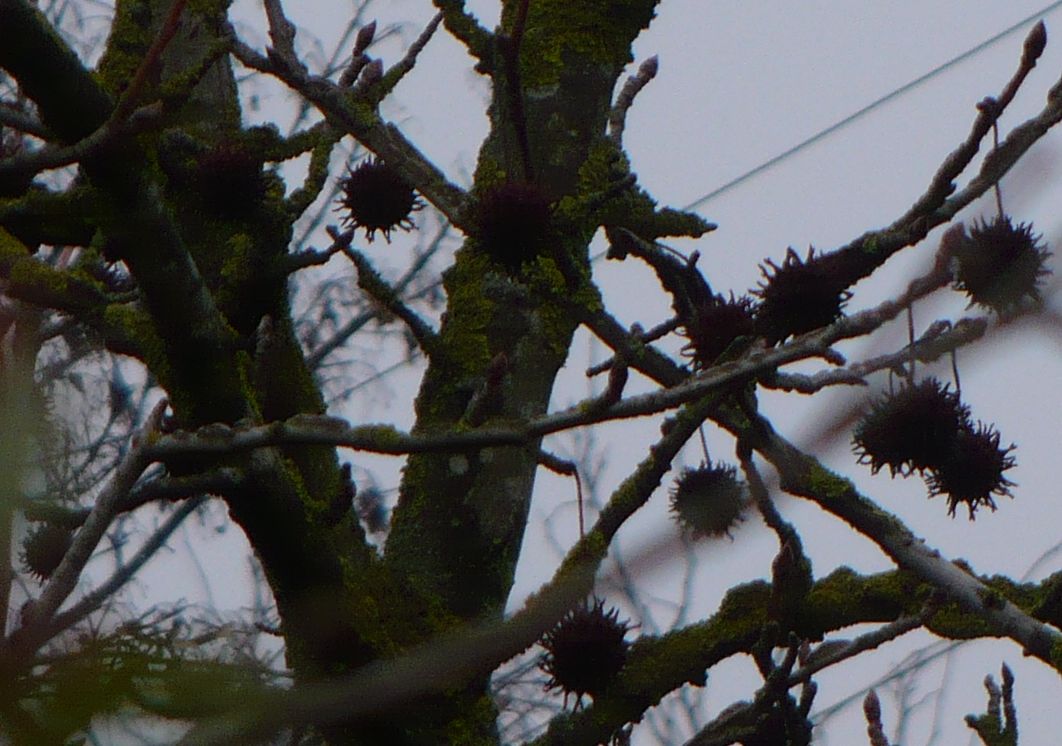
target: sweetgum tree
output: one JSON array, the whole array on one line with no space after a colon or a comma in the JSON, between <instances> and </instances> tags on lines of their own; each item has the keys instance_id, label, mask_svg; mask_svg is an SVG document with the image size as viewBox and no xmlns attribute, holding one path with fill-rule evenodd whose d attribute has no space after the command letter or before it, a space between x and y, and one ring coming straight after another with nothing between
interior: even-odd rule
<instances>
[{"instance_id":1,"label":"sweetgum tree","mask_svg":"<svg viewBox=\"0 0 1062 746\"><path fill-rule=\"evenodd\" d=\"M905 215L838 248L767 261L760 286L738 296L712 288L711 270L663 245L669 237L700 238L715 227L697 215L661 206L640 186L622 145L626 114L657 69L652 58L622 81L635 38L652 23L657 0L503 0L500 28L488 30L456 0L434 0L439 13L397 63L387 67L372 53L376 27L359 10L342 65L314 71L295 51L296 33L279 0L265 0L270 43L258 49L235 33L225 1L119 0L102 54L90 69L33 2L0 0L0 66L5 76L0 194L5 470L0 539L7 556L0 582L7 623L0 649L0 730L15 743L58 743L88 732L108 713L189 723L188 744L283 737L305 743L497 743L503 699L490 687L491 675L542 639L545 671L568 704L537 738L542 743L618 742L672 690L703 683L714 665L740 653L753 656L763 688L706 723L694 743L808 744L814 673L916 628L953 640L1002 636L1055 672L1062 672L1062 575L1032 584L982 577L944 557L846 479L790 443L759 410L756 393L768 389L809 394L891 369L899 381L854 425L856 459L900 477L921 476L961 517L985 514L1013 487L1007 473L1019 456L950 386L914 368L947 355L1040 303L1048 249L1033 228L1007 216L929 234L987 192L1062 115L1062 81L1050 91L1041 113L999 137L974 173L958 183L1045 47L1044 26L1031 30L1011 81L981 101L971 128ZM720 537L757 513L779 538L768 579L732 587L712 613L661 636L644 633L591 593L615 535L655 493L669 488L678 522L690 537ZM257 627L283 639L284 663L265 666L231 629L196 630L177 613L119 611L115 594L206 499L221 501L256 553L279 623ZM536 475L543 467L573 475L579 467L542 449L544 436L645 414L661 417L660 435L585 528L550 583L505 617ZM490 86L489 129L469 190L457 187L380 109L435 33L459 39ZM328 416L322 360L371 320L398 329L425 362L410 431ZM445 307L437 321L412 299L409 278L390 283L364 251L421 224L428 205L464 240L440 273ZM895 565L883 574L813 573L800 535L771 502L779 490L813 502L881 549ZM628 329L616 320L591 273L589 241L603 229L610 261L648 264L674 313ZM847 362L832 345L869 334L949 285L967 293L978 311L865 361ZM353 266L359 293L316 332L300 330L292 299L302 273L340 254ZM245 126L237 93L236 68L276 78L320 116L285 136L272 126ZM580 326L611 348L603 393L565 409L549 409L554 382ZM926 240L938 260L898 296L846 316L851 289L895 254ZM386 526L359 496L339 452L403 458L400 492ZM91 438L62 433L56 392L76 399L84 365L110 372ZM80 580L94 552L122 550L115 533L129 514L160 505L159 522L110 577ZM986 743L1016 743L1011 674L1004 670L1002 690L991 684L988 712L968 721ZM666 477L682 448L704 427L730 433L736 456ZM307 249L293 227L337 183L337 215L325 250ZM816 647L833 632L862 622L880 627L849 642ZM276 165L310 154L303 182L285 185ZM871 743L886 743L876 697L865 704ZM370 156L337 169L332 153L351 142ZM812 377L785 370L793 362L819 360L830 366ZM647 394L625 392L632 371L653 383Z\"/></svg>"}]
</instances>

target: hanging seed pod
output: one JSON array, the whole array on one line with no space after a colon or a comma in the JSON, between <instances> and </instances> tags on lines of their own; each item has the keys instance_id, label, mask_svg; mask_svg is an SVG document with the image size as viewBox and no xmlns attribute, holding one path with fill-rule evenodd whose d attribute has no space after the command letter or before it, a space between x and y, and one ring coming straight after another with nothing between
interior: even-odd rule
<instances>
[{"instance_id":1,"label":"hanging seed pod","mask_svg":"<svg viewBox=\"0 0 1062 746\"><path fill-rule=\"evenodd\" d=\"M42 523L25 538L22 546L21 559L25 571L41 581L50 578L66 554L72 543L73 531L68 528L50 523Z\"/></svg>"},{"instance_id":2,"label":"hanging seed pod","mask_svg":"<svg viewBox=\"0 0 1062 746\"><path fill-rule=\"evenodd\" d=\"M1003 473L1015 466L1015 459L1009 454L1014 448L1013 444L1006 448L1000 447L1000 433L991 427L979 422L976 428L968 427L961 430L947 458L929 473L927 481L931 496L948 495L949 515L954 517L958 504L966 504L970 520L974 519L977 508L984 506L995 512L996 508L992 495L1013 497L1008 488L1015 484L1006 479Z\"/></svg>"},{"instance_id":3,"label":"hanging seed pod","mask_svg":"<svg viewBox=\"0 0 1062 746\"><path fill-rule=\"evenodd\" d=\"M955 288L967 294L972 303L1002 313L1018 307L1027 300L1038 302L1041 298L1038 285L1040 278L1050 273L1044 263L1051 254L1040 242L1042 236L1033 234L1031 224L1022 223L1015 227L1007 215L973 225L969 235L957 242L953 252L955 264Z\"/></svg>"},{"instance_id":4,"label":"hanging seed pod","mask_svg":"<svg viewBox=\"0 0 1062 746\"><path fill-rule=\"evenodd\" d=\"M814 256L814 251L810 248L806 260L802 260L791 247L780 267L769 259L761 270L765 280L754 293L760 300L756 316L757 331L770 344L776 344L792 336L799 335L827 325L841 317L844 305L850 296L845 279L837 269L835 260L828 256Z\"/></svg>"},{"instance_id":5,"label":"hanging seed pod","mask_svg":"<svg viewBox=\"0 0 1062 746\"><path fill-rule=\"evenodd\" d=\"M347 212L342 221L349 227L365 229L367 241L373 241L376 231L380 231L389 243L392 230L399 229L407 231L413 228L412 213L423 208L423 203L418 199L412 186L396 171L381 160L371 157L364 160L341 180L342 194L338 210Z\"/></svg>"},{"instance_id":6,"label":"hanging seed pod","mask_svg":"<svg viewBox=\"0 0 1062 746\"><path fill-rule=\"evenodd\" d=\"M720 295L711 296L707 301L695 305L692 310L691 319L684 327L684 332L689 341L683 349L683 353L693 358L695 368L703 370L711 366L732 343L742 337L752 337L755 333L753 300L746 296L735 298L732 293L729 300Z\"/></svg>"},{"instance_id":7,"label":"hanging seed pod","mask_svg":"<svg viewBox=\"0 0 1062 746\"><path fill-rule=\"evenodd\" d=\"M736 470L733 466L720 465L713 466L709 464L695 469L685 469L676 481L671 493L671 510L678 522L694 537L719 537L726 535L741 522L748 503L746 484L736 478Z\"/></svg>"},{"instance_id":8,"label":"hanging seed pod","mask_svg":"<svg viewBox=\"0 0 1062 746\"><path fill-rule=\"evenodd\" d=\"M897 392L888 394L874 402L855 427L853 438L854 451L859 455L859 463L869 464L873 473L888 465L893 476L899 473L904 475L937 467L949 457L959 433L968 426L969 411L960 401L958 395L930 376L917 384L904 384Z\"/></svg>"},{"instance_id":9,"label":"hanging seed pod","mask_svg":"<svg viewBox=\"0 0 1062 746\"><path fill-rule=\"evenodd\" d=\"M541 670L550 676L545 689L562 689L566 702L568 694L575 694L577 707L584 693L596 696L605 689L625 664L629 643L624 639L629 625L618 620L618 610L604 611L604 601L595 598L573 609L554 627L542 636L540 643L546 651L539 663Z\"/></svg>"}]
</instances>

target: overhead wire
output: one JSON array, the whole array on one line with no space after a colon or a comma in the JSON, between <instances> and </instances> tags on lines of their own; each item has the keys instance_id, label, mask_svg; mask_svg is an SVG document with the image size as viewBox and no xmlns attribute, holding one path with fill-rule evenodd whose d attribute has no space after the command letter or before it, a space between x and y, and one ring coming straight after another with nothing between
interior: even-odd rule
<instances>
[{"instance_id":1,"label":"overhead wire","mask_svg":"<svg viewBox=\"0 0 1062 746\"><path fill-rule=\"evenodd\" d=\"M1062 6L1062 0L1056 0L1043 8L1014 23L1003 30L916 78L884 95L842 119L830 125L790 148L747 171L684 206L683 210L689 211L697 208L761 173L768 170L799 152L859 119L884 104L906 93L969 58L974 56L1027 26L1031 22L1041 18Z\"/></svg>"}]
</instances>

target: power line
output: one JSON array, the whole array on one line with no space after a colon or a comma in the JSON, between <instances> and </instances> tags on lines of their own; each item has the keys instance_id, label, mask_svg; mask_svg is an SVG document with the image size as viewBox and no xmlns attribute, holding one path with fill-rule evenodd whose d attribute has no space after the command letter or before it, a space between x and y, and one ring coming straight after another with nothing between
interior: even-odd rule
<instances>
[{"instance_id":1,"label":"power line","mask_svg":"<svg viewBox=\"0 0 1062 746\"><path fill-rule=\"evenodd\" d=\"M1062 6L1062 0L1057 0L1044 8L1019 21L993 36L867 105L853 113L717 188L685 206L683 210L693 210L751 178L763 172L809 146L839 130L885 103L911 90L957 64L977 54L1012 34L1022 29L1031 22L1046 15Z\"/></svg>"}]
</instances>

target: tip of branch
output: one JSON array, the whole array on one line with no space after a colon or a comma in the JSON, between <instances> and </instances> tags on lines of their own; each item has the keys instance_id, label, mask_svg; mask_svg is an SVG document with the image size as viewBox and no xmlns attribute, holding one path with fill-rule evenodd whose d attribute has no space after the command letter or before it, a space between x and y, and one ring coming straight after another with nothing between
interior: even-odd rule
<instances>
[{"instance_id":1,"label":"tip of branch","mask_svg":"<svg viewBox=\"0 0 1062 746\"><path fill-rule=\"evenodd\" d=\"M1034 64L1044 51L1047 40L1047 36L1046 27L1042 19L1030 32L1024 43L1023 56L1023 64L1030 65Z\"/></svg>"},{"instance_id":2,"label":"tip of branch","mask_svg":"<svg viewBox=\"0 0 1062 746\"><path fill-rule=\"evenodd\" d=\"M374 38L377 26L376 20L373 21L359 29L355 40L354 49L354 54L363 53L371 44Z\"/></svg>"}]
</instances>

